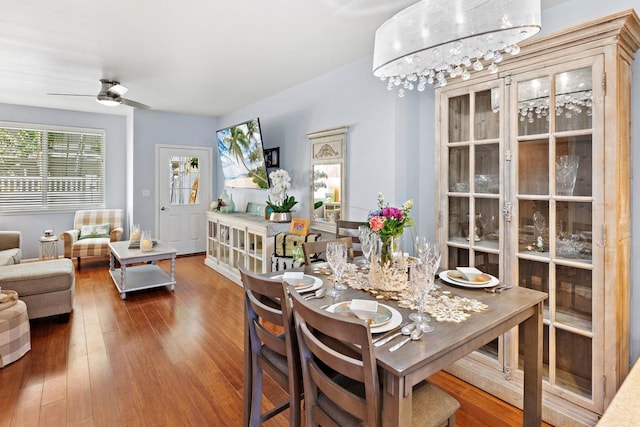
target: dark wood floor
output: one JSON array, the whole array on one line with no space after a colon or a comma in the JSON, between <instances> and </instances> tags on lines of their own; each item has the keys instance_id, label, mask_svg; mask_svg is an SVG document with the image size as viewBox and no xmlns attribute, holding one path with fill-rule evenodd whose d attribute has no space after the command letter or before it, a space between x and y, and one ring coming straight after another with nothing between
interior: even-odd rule
<instances>
[{"instance_id":1,"label":"dark wood floor","mask_svg":"<svg viewBox=\"0 0 640 427\"><path fill-rule=\"evenodd\" d=\"M122 301L109 276L107 259L83 260L82 269L77 273L74 311L68 323L61 323L54 318L31 321L31 351L20 360L0 370L0 426L236 426L242 423L243 356L242 289L205 266L203 256L179 257L176 263L177 286L174 294L163 287L129 294L126 301ZM520 411L445 373L440 373L430 379L456 397L462 405L457 417L457 426L512 426L522 424ZM286 394L268 379L264 384L270 395L283 399ZM286 426L286 412L265 425L270 426ZM266 398L262 405L268 409L274 405ZM168 263L163 261L159 264L168 271Z\"/></svg>"}]
</instances>

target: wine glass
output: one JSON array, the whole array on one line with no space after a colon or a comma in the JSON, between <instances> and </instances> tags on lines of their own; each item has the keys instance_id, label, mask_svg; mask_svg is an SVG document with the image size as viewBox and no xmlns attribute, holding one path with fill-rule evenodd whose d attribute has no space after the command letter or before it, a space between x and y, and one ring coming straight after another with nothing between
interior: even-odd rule
<instances>
[{"instance_id":1,"label":"wine glass","mask_svg":"<svg viewBox=\"0 0 640 427\"><path fill-rule=\"evenodd\" d=\"M416 236L416 251L421 264L426 264L431 266L434 274L438 271L440 265L441 257L440 249L435 242L431 242L426 237L420 236ZM434 282L433 289L438 289L441 287Z\"/></svg>"},{"instance_id":2,"label":"wine glass","mask_svg":"<svg viewBox=\"0 0 640 427\"><path fill-rule=\"evenodd\" d=\"M333 273L333 287L327 290L326 296L327 295L331 297L336 297L340 295L340 290L337 286L338 281L344 268L342 264L346 263L346 256L347 250L346 245L342 242L327 242L326 253L327 261Z\"/></svg>"},{"instance_id":3,"label":"wine glass","mask_svg":"<svg viewBox=\"0 0 640 427\"><path fill-rule=\"evenodd\" d=\"M412 313L409 317L416 322L416 327L426 333L430 332L435 329L429 324L430 318L425 312L425 302L429 293L433 286L434 280L434 276L432 268L429 264L425 263L415 264L411 269L410 285L417 305L417 313Z\"/></svg>"},{"instance_id":4,"label":"wine glass","mask_svg":"<svg viewBox=\"0 0 640 427\"><path fill-rule=\"evenodd\" d=\"M425 257L427 253L429 245L429 242L426 236L416 236L415 241L415 249L417 257L421 262L425 262Z\"/></svg>"},{"instance_id":5,"label":"wine glass","mask_svg":"<svg viewBox=\"0 0 640 427\"><path fill-rule=\"evenodd\" d=\"M540 249L538 250L543 250L544 245L543 240L543 235L544 229L546 225L546 221L545 218L540 211L535 211L533 215L533 221L536 237L535 235L536 242L536 246Z\"/></svg>"},{"instance_id":6,"label":"wine glass","mask_svg":"<svg viewBox=\"0 0 640 427\"><path fill-rule=\"evenodd\" d=\"M373 245L373 238L372 233L369 227L365 225L361 225L359 228L359 236L361 247L362 252L365 259L363 266L368 268L370 264L370 259L372 251Z\"/></svg>"},{"instance_id":7,"label":"wine glass","mask_svg":"<svg viewBox=\"0 0 640 427\"><path fill-rule=\"evenodd\" d=\"M346 268L347 264L347 252L346 245L342 245L344 246L344 251L340 250L338 255L339 257L339 262L336 268L334 275L335 281L334 288L339 292L347 289L346 283L342 282L342 274Z\"/></svg>"}]
</instances>

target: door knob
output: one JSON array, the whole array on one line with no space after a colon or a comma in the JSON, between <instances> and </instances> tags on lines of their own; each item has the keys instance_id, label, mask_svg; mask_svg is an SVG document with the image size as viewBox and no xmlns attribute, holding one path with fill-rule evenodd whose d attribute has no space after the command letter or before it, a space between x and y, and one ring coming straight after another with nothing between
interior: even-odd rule
<instances>
[{"instance_id":1,"label":"door knob","mask_svg":"<svg viewBox=\"0 0 640 427\"><path fill-rule=\"evenodd\" d=\"M161 206L161 211L163 211L167 209L163 206L162 208Z\"/></svg>"}]
</instances>

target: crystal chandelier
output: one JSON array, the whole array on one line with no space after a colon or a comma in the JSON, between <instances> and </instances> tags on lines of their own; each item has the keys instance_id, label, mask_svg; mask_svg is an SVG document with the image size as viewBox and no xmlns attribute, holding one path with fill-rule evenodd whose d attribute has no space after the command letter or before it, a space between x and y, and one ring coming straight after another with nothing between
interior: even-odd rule
<instances>
[{"instance_id":1,"label":"crystal chandelier","mask_svg":"<svg viewBox=\"0 0 640 427\"><path fill-rule=\"evenodd\" d=\"M387 21L376 31L373 64L373 74L386 82L388 90L398 89L398 96L403 97L407 90L417 89L422 92L428 83L438 87L446 86L448 78L460 77L464 80L470 79L470 70L481 71L487 62L489 73L496 73L504 53L515 55L520 51L517 43L537 33L540 29L540 0L421 0L398 13Z\"/></svg>"},{"instance_id":2,"label":"crystal chandelier","mask_svg":"<svg viewBox=\"0 0 640 427\"><path fill-rule=\"evenodd\" d=\"M568 119L575 114L580 114L584 111L587 116L592 116L592 90L586 90L577 92L557 95L555 105L555 112L556 116L563 116ZM527 120L529 123L533 123L535 118L540 119L544 117L549 122L549 98L545 97L522 101L518 103L519 115L519 120L523 121Z\"/></svg>"}]
</instances>

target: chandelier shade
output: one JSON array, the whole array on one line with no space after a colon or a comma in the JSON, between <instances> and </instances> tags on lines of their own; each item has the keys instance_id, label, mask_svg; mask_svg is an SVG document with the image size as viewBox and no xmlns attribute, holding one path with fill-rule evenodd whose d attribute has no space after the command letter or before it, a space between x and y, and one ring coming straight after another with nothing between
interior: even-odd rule
<instances>
[{"instance_id":1,"label":"chandelier shade","mask_svg":"<svg viewBox=\"0 0 640 427\"><path fill-rule=\"evenodd\" d=\"M481 71L488 62L488 72L495 73L498 69L497 64L502 61L504 52L514 55L520 51L517 43L537 33L541 24L540 0L421 0L398 13L380 26L375 35L373 74L386 82L389 89L399 88L398 95L403 96L406 90L416 88L423 91L427 83L437 86L446 86L447 78L458 77L467 80L472 70Z\"/></svg>"}]
</instances>

